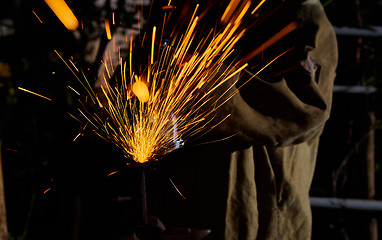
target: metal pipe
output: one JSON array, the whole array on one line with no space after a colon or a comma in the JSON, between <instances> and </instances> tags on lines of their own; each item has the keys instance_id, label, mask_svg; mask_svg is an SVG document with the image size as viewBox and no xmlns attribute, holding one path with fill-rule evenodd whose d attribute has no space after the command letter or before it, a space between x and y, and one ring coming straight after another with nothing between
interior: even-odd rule
<instances>
[{"instance_id":1,"label":"metal pipe","mask_svg":"<svg viewBox=\"0 0 382 240\"><path fill-rule=\"evenodd\" d=\"M373 211L377 212L382 211L382 201L373 200L359 199L344 199L334 198L314 197L310 197L310 203L312 208L320 208L341 209L354 210L369 211Z\"/></svg>"}]
</instances>

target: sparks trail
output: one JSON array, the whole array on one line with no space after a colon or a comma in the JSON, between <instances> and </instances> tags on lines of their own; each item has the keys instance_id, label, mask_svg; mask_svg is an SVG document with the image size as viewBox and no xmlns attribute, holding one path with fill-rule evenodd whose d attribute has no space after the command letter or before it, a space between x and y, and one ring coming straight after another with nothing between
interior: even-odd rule
<instances>
[{"instance_id":1,"label":"sparks trail","mask_svg":"<svg viewBox=\"0 0 382 240\"><path fill-rule=\"evenodd\" d=\"M166 24L169 20L167 15L161 24L146 30L144 36L145 42L133 44L133 35L130 36L130 49L127 63L121 57L119 61L121 67L120 76L112 83L108 80L115 69L109 69L111 59L106 59L103 63L108 73L98 90L93 88L82 71L74 71L68 63L61 58L84 87L92 108L81 102L81 106L78 110L83 120L76 118L82 125L86 124L94 133L122 150L125 157L139 163L155 160L181 146L183 140L187 141L191 136L216 126L211 124L216 110L233 96L226 90L223 95L215 96L220 88L230 89L235 83L228 82L232 77L246 68L248 64L242 59L235 59L227 64L226 60L237 52L234 48L247 30L243 18L251 13L251 1L243 1L241 5L238 0L232 0L220 20L222 22L221 29L212 29L201 39L196 38L201 20L198 14L198 5L197 5L184 28L174 33L174 29L170 29L172 38L163 44ZM148 49L145 61L133 64L134 54L138 54L134 46L143 46ZM261 1L252 12L256 11L265 1ZM273 44L274 40L265 44ZM255 50L251 55L257 54Z\"/></svg>"},{"instance_id":2,"label":"sparks trail","mask_svg":"<svg viewBox=\"0 0 382 240\"><path fill-rule=\"evenodd\" d=\"M18 87L18 89L32 94L38 96L47 100L52 101L52 99L39 94L27 89L20 87Z\"/></svg>"}]
</instances>

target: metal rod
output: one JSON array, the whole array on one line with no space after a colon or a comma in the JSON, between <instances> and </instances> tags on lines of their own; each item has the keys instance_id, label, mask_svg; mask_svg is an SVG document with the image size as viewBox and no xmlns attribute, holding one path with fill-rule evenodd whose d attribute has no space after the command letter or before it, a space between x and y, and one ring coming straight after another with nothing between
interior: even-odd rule
<instances>
[{"instance_id":1,"label":"metal rod","mask_svg":"<svg viewBox=\"0 0 382 240\"><path fill-rule=\"evenodd\" d=\"M0 240L6 240L7 238L8 232L7 227L6 210L5 199L4 190L3 171L2 167L1 150L1 141L0 144Z\"/></svg>"},{"instance_id":2,"label":"metal rod","mask_svg":"<svg viewBox=\"0 0 382 240\"><path fill-rule=\"evenodd\" d=\"M337 209L358 210L365 211L369 211L382 212L382 201L373 200L359 199L344 199L334 198L314 197L310 197L310 201L311 207L324 208Z\"/></svg>"},{"instance_id":3,"label":"metal rod","mask_svg":"<svg viewBox=\"0 0 382 240\"><path fill-rule=\"evenodd\" d=\"M140 168L140 175L141 193L141 202L142 218L142 222L143 224L147 224L147 199L146 192L145 175L145 170L142 166L142 168Z\"/></svg>"}]
</instances>

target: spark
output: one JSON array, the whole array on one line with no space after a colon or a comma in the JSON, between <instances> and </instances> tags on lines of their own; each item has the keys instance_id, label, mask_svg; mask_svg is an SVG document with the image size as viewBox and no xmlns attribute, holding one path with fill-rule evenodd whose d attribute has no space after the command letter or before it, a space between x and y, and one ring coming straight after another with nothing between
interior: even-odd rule
<instances>
[{"instance_id":1,"label":"spark","mask_svg":"<svg viewBox=\"0 0 382 240\"><path fill-rule=\"evenodd\" d=\"M73 60L69 60L69 61L76 70L78 72L80 71L78 69L72 61Z\"/></svg>"},{"instance_id":2,"label":"spark","mask_svg":"<svg viewBox=\"0 0 382 240\"><path fill-rule=\"evenodd\" d=\"M171 10L177 8L175 6L171 5L166 5L168 6L164 6L163 5L162 10L166 10L170 9Z\"/></svg>"},{"instance_id":3,"label":"spark","mask_svg":"<svg viewBox=\"0 0 382 240\"><path fill-rule=\"evenodd\" d=\"M112 39L110 27L109 21L106 17L105 19L105 28L108 40L111 40Z\"/></svg>"},{"instance_id":4,"label":"spark","mask_svg":"<svg viewBox=\"0 0 382 240\"><path fill-rule=\"evenodd\" d=\"M266 0L262 0L253 10L251 13L252 14L254 14L263 4Z\"/></svg>"},{"instance_id":5,"label":"spark","mask_svg":"<svg viewBox=\"0 0 382 240\"><path fill-rule=\"evenodd\" d=\"M106 177L109 177L121 171L118 170L116 171L114 171L108 174Z\"/></svg>"},{"instance_id":6,"label":"spark","mask_svg":"<svg viewBox=\"0 0 382 240\"><path fill-rule=\"evenodd\" d=\"M156 32L156 28L154 25L153 30L152 36L151 51L151 57L150 62L151 60L151 65L153 64L154 58L154 50L155 38Z\"/></svg>"},{"instance_id":7,"label":"spark","mask_svg":"<svg viewBox=\"0 0 382 240\"><path fill-rule=\"evenodd\" d=\"M239 22L239 20L240 22L242 18L249 8L251 4L251 1L247 1L244 6L239 15L236 19L235 22L235 24Z\"/></svg>"},{"instance_id":8,"label":"spark","mask_svg":"<svg viewBox=\"0 0 382 240\"><path fill-rule=\"evenodd\" d=\"M77 94L79 97L80 95L80 93L70 86L69 85L66 87L70 89Z\"/></svg>"},{"instance_id":9,"label":"spark","mask_svg":"<svg viewBox=\"0 0 382 240\"><path fill-rule=\"evenodd\" d=\"M53 100L49 98L34 92L23 88L21 87L19 87L17 88L21 90L35 95L41 97L50 101L51 101Z\"/></svg>"},{"instance_id":10,"label":"spark","mask_svg":"<svg viewBox=\"0 0 382 240\"><path fill-rule=\"evenodd\" d=\"M51 188L46 189L43 193L44 194L46 194L49 190L50 192Z\"/></svg>"},{"instance_id":11,"label":"spark","mask_svg":"<svg viewBox=\"0 0 382 240\"><path fill-rule=\"evenodd\" d=\"M229 4L225 10L221 18L221 23L226 24L231 17L239 3L240 3L240 0L231 0Z\"/></svg>"},{"instance_id":12,"label":"spark","mask_svg":"<svg viewBox=\"0 0 382 240\"><path fill-rule=\"evenodd\" d=\"M36 13L36 12L32 10L33 15L34 14L41 24L44 23L42 21Z\"/></svg>"},{"instance_id":13,"label":"spark","mask_svg":"<svg viewBox=\"0 0 382 240\"><path fill-rule=\"evenodd\" d=\"M71 141L75 142L77 139L79 137L83 134L81 133L77 134L76 137Z\"/></svg>"},{"instance_id":14,"label":"spark","mask_svg":"<svg viewBox=\"0 0 382 240\"><path fill-rule=\"evenodd\" d=\"M173 179L169 179L169 180L175 189L183 199L186 199L186 197L181 193L172 180Z\"/></svg>"},{"instance_id":15,"label":"spark","mask_svg":"<svg viewBox=\"0 0 382 240\"><path fill-rule=\"evenodd\" d=\"M79 23L77 19L69 7L65 2L64 0L44 0L47 4L55 14L68 30L72 30L73 31L77 29L79 25Z\"/></svg>"}]
</instances>

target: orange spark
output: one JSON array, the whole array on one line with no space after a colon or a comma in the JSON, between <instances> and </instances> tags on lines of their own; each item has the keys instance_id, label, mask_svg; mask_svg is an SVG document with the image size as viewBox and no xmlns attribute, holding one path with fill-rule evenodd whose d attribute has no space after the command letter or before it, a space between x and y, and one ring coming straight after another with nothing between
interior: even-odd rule
<instances>
[{"instance_id":1,"label":"orange spark","mask_svg":"<svg viewBox=\"0 0 382 240\"><path fill-rule=\"evenodd\" d=\"M175 189L183 199L187 199L186 198L179 190L176 186L171 179L169 179L171 183Z\"/></svg>"},{"instance_id":2,"label":"orange spark","mask_svg":"<svg viewBox=\"0 0 382 240\"><path fill-rule=\"evenodd\" d=\"M254 9L251 13L252 14L254 14L261 6L266 0L262 0Z\"/></svg>"},{"instance_id":3,"label":"orange spark","mask_svg":"<svg viewBox=\"0 0 382 240\"><path fill-rule=\"evenodd\" d=\"M172 5L168 5L166 6L162 6L162 10L172 9L176 9L176 7Z\"/></svg>"},{"instance_id":4,"label":"orange spark","mask_svg":"<svg viewBox=\"0 0 382 240\"><path fill-rule=\"evenodd\" d=\"M236 24L240 22L238 21L241 21L242 18L245 14L249 8L251 4L251 1L247 1L240 13L238 17L237 18L234 23Z\"/></svg>"},{"instance_id":5,"label":"orange spark","mask_svg":"<svg viewBox=\"0 0 382 240\"><path fill-rule=\"evenodd\" d=\"M226 24L234 12L240 1L241 0L231 0L229 4L225 10L221 18L220 22L224 24Z\"/></svg>"},{"instance_id":6,"label":"orange spark","mask_svg":"<svg viewBox=\"0 0 382 240\"><path fill-rule=\"evenodd\" d=\"M106 177L109 177L121 171L116 170L118 171L114 171L108 174Z\"/></svg>"},{"instance_id":7,"label":"orange spark","mask_svg":"<svg viewBox=\"0 0 382 240\"><path fill-rule=\"evenodd\" d=\"M51 188L46 189L43 193L44 194L46 194L49 190L50 192Z\"/></svg>"},{"instance_id":8,"label":"orange spark","mask_svg":"<svg viewBox=\"0 0 382 240\"><path fill-rule=\"evenodd\" d=\"M69 85L66 87L70 89L77 94L79 97L80 95L80 93L70 86Z\"/></svg>"},{"instance_id":9,"label":"orange spark","mask_svg":"<svg viewBox=\"0 0 382 240\"><path fill-rule=\"evenodd\" d=\"M35 95L41 97L50 101L51 101L53 100L49 98L44 96L31 91L23 88L21 87L19 87L17 88L21 90Z\"/></svg>"},{"instance_id":10,"label":"orange spark","mask_svg":"<svg viewBox=\"0 0 382 240\"><path fill-rule=\"evenodd\" d=\"M115 13L113 11L112 16L112 24L115 25Z\"/></svg>"},{"instance_id":11,"label":"orange spark","mask_svg":"<svg viewBox=\"0 0 382 240\"><path fill-rule=\"evenodd\" d=\"M293 21L265 42L260 46L247 55L243 60L244 62L248 61L253 58L266 49L294 30L298 27L298 23L294 21Z\"/></svg>"},{"instance_id":12,"label":"orange spark","mask_svg":"<svg viewBox=\"0 0 382 240\"><path fill-rule=\"evenodd\" d=\"M156 26L154 26L153 29L152 37L151 52L151 65L153 64L154 58L154 48L155 40L156 30Z\"/></svg>"},{"instance_id":13,"label":"orange spark","mask_svg":"<svg viewBox=\"0 0 382 240\"><path fill-rule=\"evenodd\" d=\"M35 12L35 11L32 10L33 15L34 14L41 24L44 23L42 21Z\"/></svg>"},{"instance_id":14,"label":"orange spark","mask_svg":"<svg viewBox=\"0 0 382 240\"><path fill-rule=\"evenodd\" d=\"M72 31L77 29L79 25L79 23L77 19L71 10L65 2L64 0L44 0L47 4L55 14L68 30L72 30Z\"/></svg>"},{"instance_id":15,"label":"orange spark","mask_svg":"<svg viewBox=\"0 0 382 240\"><path fill-rule=\"evenodd\" d=\"M106 17L105 20L105 27L108 40L112 40L110 39L112 38L111 33L109 21Z\"/></svg>"},{"instance_id":16,"label":"orange spark","mask_svg":"<svg viewBox=\"0 0 382 240\"><path fill-rule=\"evenodd\" d=\"M71 141L75 142L79 136L81 136L82 133L77 134L76 137Z\"/></svg>"}]
</instances>

